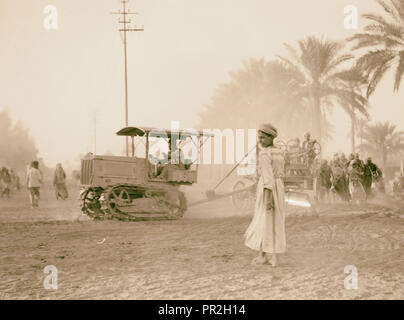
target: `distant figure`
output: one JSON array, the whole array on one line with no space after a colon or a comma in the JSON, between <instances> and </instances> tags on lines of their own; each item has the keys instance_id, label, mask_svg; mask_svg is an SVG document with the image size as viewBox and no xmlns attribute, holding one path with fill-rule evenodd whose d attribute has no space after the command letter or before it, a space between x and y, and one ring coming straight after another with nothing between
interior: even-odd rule
<instances>
[{"instance_id":1,"label":"distant figure","mask_svg":"<svg viewBox=\"0 0 404 320\"><path fill-rule=\"evenodd\" d=\"M364 161L360 159L359 153L356 153L355 156L355 160L357 165L360 169L362 172L363 174L363 170L365 165Z\"/></svg>"},{"instance_id":2,"label":"distant figure","mask_svg":"<svg viewBox=\"0 0 404 320\"><path fill-rule=\"evenodd\" d=\"M364 168L363 161L360 159L358 154L355 154L353 159L349 162L347 170L349 182L349 189L351 200L359 203L366 198L366 192L363 186L363 180Z\"/></svg>"},{"instance_id":3,"label":"distant figure","mask_svg":"<svg viewBox=\"0 0 404 320\"><path fill-rule=\"evenodd\" d=\"M393 192L396 193L401 193L403 190L404 192L404 173L402 172L398 172L395 177L393 181Z\"/></svg>"},{"instance_id":4,"label":"distant figure","mask_svg":"<svg viewBox=\"0 0 404 320\"><path fill-rule=\"evenodd\" d=\"M341 153L340 157L341 165L343 166L344 170L348 170L347 169L349 165L349 160L347 159L345 154L343 153Z\"/></svg>"},{"instance_id":5,"label":"distant figure","mask_svg":"<svg viewBox=\"0 0 404 320\"><path fill-rule=\"evenodd\" d=\"M363 171L362 182L366 195L366 199L370 198L372 194L371 189L373 180L372 173L372 169L374 165L372 162L372 161L371 157L368 157L367 160L366 164L364 166Z\"/></svg>"},{"instance_id":6,"label":"distant figure","mask_svg":"<svg viewBox=\"0 0 404 320\"><path fill-rule=\"evenodd\" d=\"M298 137L293 140L292 139L292 143L289 147L288 145L289 152L288 153L293 155L289 158L291 159L285 159L285 161L292 163L299 163L297 164L303 163L303 156L301 155L302 151L301 142L300 144L300 140Z\"/></svg>"},{"instance_id":7,"label":"distant figure","mask_svg":"<svg viewBox=\"0 0 404 320\"><path fill-rule=\"evenodd\" d=\"M327 201L329 200L331 185L332 187L331 178L332 172L330 167L328 164L327 160L324 160L320 168L320 175L319 180L320 178L319 199L321 201Z\"/></svg>"},{"instance_id":8,"label":"distant figure","mask_svg":"<svg viewBox=\"0 0 404 320\"><path fill-rule=\"evenodd\" d=\"M0 174L1 192L1 196L6 196L4 197L9 198L10 194L11 184L11 177L9 171L6 167L3 167L1 170Z\"/></svg>"},{"instance_id":9,"label":"distant figure","mask_svg":"<svg viewBox=\"0 0 404 320\"><path fill-rule=\"evenodd\" d=\"M296 136L295 143L295 148L296 146L298 153L300 150L301 146L300 139L297 137Z\"/></svg>"},{"instance_id":10,"label":"distant figure","mask_svg":"<svg viewBox=\"0 0 404 320\"><path fill-rule=\"evenodd\" d=\"M348 166L351 165L351 162L355 162L355 155L356 154L352 153L349 155L348 162Z\"/></svg>"},{"instance_id":11,"label":"distant figure","mask_svg":"<svg viewBox=\"0 0 404 320\"><path fill-rule=\"evenodd\" d=\"M319 201L320 199L320 193L321 177L320 179L321 166L322 164L320 159L316 158L313 163L310 169L310 173L313 179L314 200Z\"/></svg>"},{"instance_id":12,"label":"distant figure","mask_svg":"<svg viewBox=\"0 0 404 320\"><path fill-rule=\"evenodd\" d=\"M317 155L315 149L315 145L317 142L317 140L315 139L311 139L311 135L308 131L305 135L305 139L302 144L302 149L306 152L304 161L305 161L307 165L308 165L310 169Z\"/></svg>"},{"instance_id":13,"label":"distant figure","mask_svg":"<svg viewBox=\"0 0 404 320\"><path fill-rule=\"evenodd\" d=\"M58 200L60 198L64 200L68 198L68 192L66 186L66 176L65 172L60 163L58 163L54 174L53 184L55 188L56 199Z\"/></svg>"},{"instance_id":14,"label":"distant figure","mask_svg":"<svg viewBox=\"0 0 404 320\"><path fill-rule=\"evenodd\" d=\"M331 190L335 191L342 200L348 202L350 201L350 195L348 187L348 180L346 172L346 164L343 159L343 157L338 157L338 154L335 154L333 160L330 165L332 174L331 179L332 185Z\"/></svg>"},{"instance_id":15,"label":"distant figure","mask_svg":"<svg viewBox=\"0 0 404 320\"><path fill-rule=\"evenodd\" d=\"M311 136L310 132L308 132L304 135L305 139L302 144L302 148L308 150L310 144L312 140L311 141Z\"/></svg>"},{"instance_id":16,"label":"distant figure","mask_svg":"<svg viewBox=\"0 0 404 320\"><path fill-rule=\"evenodd\" d=\"M374 165L375 169L373 172L373 180L375 184L375 187L379 193L385 193L385 187L383 174L381 169L375 164Z\"/></svg>"},{"instance_id":17,"label":"distant figure","mask_svg":"<svg viewBox=\"0 0 404 320\"><path fill-rule=\"evenodd\" d=\"M20 180L20 176L18 175L16 175L15 178L16 189L18 192L21 188Z\"/></svg>"},{"instance_id":18,"label":"distant figure","mask_svg":"<svg viewBox=\"0 0 404 320\"><path fill-rule=\"evenodd\" d=\"M11 168L9 172L10 178L10 191L15 192L18 190L17 180L17 176Z\"/></svg>"},{"instance_id":19,"label":"distant figure","mask_svg":"<svg viewBox=\"0 0 404 320\"><path fill-rule=\"evenodd\" d=\"M29 190L30 199L32 208L38 207L38 202L40 198L40 188L43 183L42 176L42 174L38 167L39 165L38 161L33 161L31 164L30 168L28 169L26 183L27 187Z\"/></svg>"}]
</instances>

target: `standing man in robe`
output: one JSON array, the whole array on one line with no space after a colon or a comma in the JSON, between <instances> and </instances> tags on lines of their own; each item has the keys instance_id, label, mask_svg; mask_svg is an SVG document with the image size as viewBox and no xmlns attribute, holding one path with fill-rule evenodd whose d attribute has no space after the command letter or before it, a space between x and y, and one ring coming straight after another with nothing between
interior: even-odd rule
<instances>
[{"instance_id":1,"label":"standing man in robe","mask_svg":"<svg viewBox=\"0 0 404 320\"><path fill-rule=\"evenodd\" d=\"M278 263L278 254L286 252L285 217L285 195L284 186L282 178L284 175L284 156L282 150L275 147L273 141L277 137L278 133L277 129L271 124L264 124L259 127L258 134L258 141L262 148L259 153L258 158L258 165L259 179L257 187L257 193L254 216L245 234L245 245L251 249L259 251L258 257L253 260L253 263L262 264L270 264L275 267ZM271 254L271 259L267 256Z\"/></svg>"}]
</instances>

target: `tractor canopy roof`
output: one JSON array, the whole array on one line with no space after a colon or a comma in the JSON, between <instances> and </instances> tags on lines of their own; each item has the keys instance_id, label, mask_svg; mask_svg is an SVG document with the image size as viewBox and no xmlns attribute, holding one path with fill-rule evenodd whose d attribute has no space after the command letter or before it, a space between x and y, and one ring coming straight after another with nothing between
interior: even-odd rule
<instances>
[{"instance_id":1,"label":"tractor canopy roof","mask_svg":"<svg viewBox=\"0 0 404 320\"><path fill-rule=\"evenodd\" d=\"M178 131L173 131L166 129L162 129L150 127L125 127L118 131L116 134L120 136L143 136L148 133L154 137L165 136L169 137L172 134L178 135L180 139L185 139L192 136L207 136L212 137L215 135L211 133L198 130L183 130L179 129Z\"/></svg>"}]
</instances>

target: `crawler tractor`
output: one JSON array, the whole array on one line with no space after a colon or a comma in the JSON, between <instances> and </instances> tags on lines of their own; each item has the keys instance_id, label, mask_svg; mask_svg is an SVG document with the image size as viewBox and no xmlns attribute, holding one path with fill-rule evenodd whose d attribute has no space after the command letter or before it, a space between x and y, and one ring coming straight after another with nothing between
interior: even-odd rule
<instances>
[{"instance_id":1,"label":"crawler tractor","mask_svg":"<svg viewBox=\"0 0 404 320\"><path fill-rule=\"evenodd\" d=\"M197 166L192 159L186 159L181 149L188 143L193 144L198 151L204 141L213 135L195 131L180 131L176 132L167 130L145 127L126 127L117 132L117 135L131 137L132 155L128 157L122 156L110 156L87 154L81 161L81 173L80 177L81 187L80 197L82 202L81 206L84 213L95 219L144 220L178 219L183 216L187 208L187 203L184 193L179 190L180 185L191 185L197 181ZM153 154L152 150L161 150L155 147L163 142L168 152Z\"/></svg>"}]
</instances>

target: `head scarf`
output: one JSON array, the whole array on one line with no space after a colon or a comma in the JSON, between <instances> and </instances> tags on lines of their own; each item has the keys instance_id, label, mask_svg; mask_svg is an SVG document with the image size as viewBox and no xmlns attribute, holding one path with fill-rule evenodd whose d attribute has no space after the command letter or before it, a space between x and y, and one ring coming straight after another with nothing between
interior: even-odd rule
<instances>
[{"instance_id":1,"label":"head scarf","mask_svg":"<svg viewBox=\"0 0 404 320\"><path fill-rule=\"evenodd\" d=\"M274 137L276 137L278 136L278 132L276 128L271 124L269 123L265 123L267 124L261 124L259 127L259 131L263 132Z\"/></svg>"}]
</instances>

